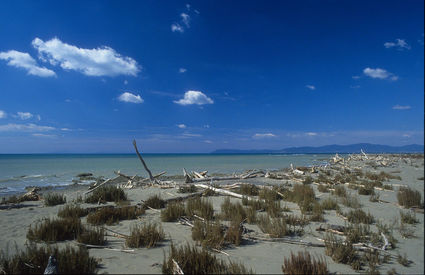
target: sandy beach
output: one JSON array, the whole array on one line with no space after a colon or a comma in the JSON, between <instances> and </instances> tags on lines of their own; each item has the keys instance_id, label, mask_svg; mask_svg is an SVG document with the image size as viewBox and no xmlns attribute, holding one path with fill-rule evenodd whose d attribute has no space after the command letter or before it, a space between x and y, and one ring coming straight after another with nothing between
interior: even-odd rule
<instances>
[{"instance_id":1,"label":"sandy beach","mask_svg":"<svg viewBox=\"0 0 425 275\"><path fill-rule=\"evenodd\" d=\"M317 189L322 183L318 176L328 171L332 176L346 169L358 168L364 173L370 172L376 174L383 172L401 177L385 180L383 184L392 186L392 190L381 188L375 188L375 194L379 194L378 200L374 202L370 201L370 195L359 195L357 190L348 187L348 182L339 184L344 185L349 196L357 197L361 205L361 209L371 214L376 221L369 225L371 231L378 232L377 226L378 222L392 227L392 235L397 240L396 247L386 248L381 255L389 254L390 261L377 265L377 269L382 275L393 269L400 274L424 274L424 218L423 209L405 209L398 204L397 193L400 187L408 187L421 193L423 207L424 189L424 160L423 155L417 158L406 155L382 155L387 161L386 165L374 165L371 160L366 160L358 155L351 160L345 159L343 165L341 161L328 167L318 168L317 174L307 170L298 176L292 176L288 179L277 179L269 175L261 175L244 179L224 180L216 181L217 187L235 184L251 184L264 186L268 185L272 186L284 184L289 190L293 185L302 183L306 177L311 177L312 183L308 184L315 192L316 201L321 202L329 197L339 198L331 192L321 192ZM196 245L191 236L192 227L176 222L161 222L160 209L149 209L137 219L121 221L117 224L104 227L128 236L132 225L153 222L161 224L165 234L165 240L152 248L134 248L131 253L107 249L89 249L90 256L100 259L98 273L126 274L139 273L161 273L164 256L168 255L171 243L178 246L188 243ZM282 273L283 259L299 251L307 251L315 257L322 257L326 262L330 273L347 274L357 273L349 265L337 263L325 253L325 248L282 242L275 240L251 240L244 238L240 246L233 246L222 248L226 254L212 252L217 257L239 263L259 274L271 274ZM6 208L14 204L3 204L0 213L0 249L12 256L16 252L15 248L23 249L28 241L26 237L29 226L46 217L55 218L63 205L47 206L41 200L21 202L22 208ZM160 177L159 179L167 180L169 189L158 186L140 186L124 190L132 206L146 200L153 195L158 195L165 200L189 195L185 193L178 193L179 186L185 184L184 177ZM304 233L295 239L314 244L324 244L319 239L325 239L325 233L315 229L332 225L347 226L347 221L334 210L325 210L323 222L310 221L304 228ZM64 189L43 191L40 193L52 192L63 193L69 203L84 195L89 186L85 185L73 185ZM414 233L414 237L403 237L400 232L400 211L415 213L418 223L404 225ZM206 198L213 203L215 215L220 213L222 204L227 196L217 194ZM124 240L107 234L107 246L119 249L126 248ZM301 210L297 203L282 199L279 204L290 209L290 214L301 216ZM244 227L253 233L264 234L258 225L245 223ZM397 255L406 255L410 263L407 267L402 265L397 261ZM283 171L274 171L274 175L292 175L296 174L287 167L282 167ZM58 247L68 244L78 246L75 241L57 242ZM96 207L97 204L79 203L82 208ZM346 213L351 209L340 202L342 213ZM231 202L241 202L241 199L230 196ZM81 217L82 224L87 224L86 217ZM360 272L367 270L366 265ZM116 205L112 201L107 205Z\"/></svg>"}]
</instances>

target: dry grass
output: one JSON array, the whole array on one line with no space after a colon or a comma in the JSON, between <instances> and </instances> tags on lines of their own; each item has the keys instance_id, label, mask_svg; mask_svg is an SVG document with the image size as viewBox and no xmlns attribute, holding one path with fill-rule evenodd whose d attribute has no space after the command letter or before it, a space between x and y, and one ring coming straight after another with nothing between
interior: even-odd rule
<instances>
[{"instance_id":1,"label":"dry grass","mask_svg":"<svg viewBox=\"0 0 425 275\"><path fill-rule=\"evenodd\" d=\"M337 200L330 197L321 201L321 206L323 209L324 210L335 210L339 209L338 201Z\"/></svg>"},{"instance_id":2,"label":"dry grass","mask_svg":"<svg viewBox=\"0 0 425 275\"><path fill-rule=\"evenodd\" d=\"M290 258L284 258L284 263L282 266L282 272L285 274L295 275L298 274L308 274L315 275L328 274L328 270L326 262L322 257L317 260L313 257L307 251L303 252L299 251L297 256L291 252Z\"/></svg>"},{"instance_id":3,"label":"dry grass","mask_svg":"<svg viewBox=\"0 0 425 275\"><path fill-rule=\"evenodd\" d=\"M207 220L212 220L214 216L214 211L212 203L208 200L199 198L188 199L186 206L186 214L190 216L197 215Z\"/></svg>"},{"instance_id":4,"label":"dry grass","mask_svg":"<svg viewBox=\"0 0 425 275\"><path fill-rule=\"evenodd\" d=\"M354 210L351 210L345 215L350 223L357 223L370 224L374 223L374 217L369 213L364 212L362 209L358 209Z\"/></svg>"},{"instance_id":5,"label":"dry grass","mask_svg":"<svg viewBox=\"0 0 425 275\"><path fill-rule=\"evenodd\" d=\"M76 239L79 234L84 231L84 229L79 218L53 219L48 218L36 223L33 228L31 224L27 232L27 236L28 240L33 241L55 242L60 241L68 240L72 240Z\"/></svg>"},{"instance_id":6,"label":"dry grass","mask_svg":"<svg viewBox=\"0 0 425 275\"><path fill-rule=\"evenodd\" d=\"M397 258L398 263L399 263L404 266L407 267L410 265L410 262L407 257L406 253L405 252L404 256L403 256L399 254Z\"/></svg>"},{"instance_id":7,"label":"dry grass","mask_svg":"<svg viewBox=\"0 0 425 275\"><path fill-rule=\"evenodd\" d=\"M221 206L221 212L220 217L225 220L232 220L239 221L239 223L246 219L247 215L245 210L241 203L239 202L234 203L230 202L230 198L228 197L227 196Z\"/></svg>"},{"instance_id":8,"label":"dry grass","mask_svg":"<svg viewBox=\"0 0 425 275\"><path fill-rule=\"evenodd\" d=\"M146 206L148 206L152 208L157 209L164 208L165 206L165 201L158 195L156 194L151 196L144 202L145 207Z\"/></svg>"},{"instance_id":9,"label":"dry grass","mask_svg":"<svg viewBox=\"0 0 425 275\"><path fill-rule=\"evenodd\" d=\"M127 196L125 193L123 189L115 187L116 186L103 186L93 191L93 193L85 199L85 202L88 203L111 202L127 201Z\"/></svg>"},{"instance_id":10,"label":"dry grass","mask_svg":"<svg viewBox=\"0 0 425 275\"><path fill-rule=\"evenodd\" d=\"M303 184L312 184L313 182L313 180L311 176L307 176L303 181Z\"/></svg>"},{"instance_id":11,"label":"dry grass","mask_svg":"<svg viewBox=\"0 0 425 275\"><path fill-rule=\"evenodd\" d=\"M5 274L43 274L48 262L49 257L53 255L56 259L58 263L58 274L92 274L96 272L98 262L94 257L90 257L87 249L82 247L78 248L74 248L68 245L64 248L59 250L57 247L47 247L41 246L37 247L33 242L27 245L25 250L21 251L17 251L17 253L10 257L6 256L3 252L0 255L0 264Z\"/></svg>"},{"instance_id":12,"label":"dry grass","mask_svg":"<svg viewBox=\"0 0 425 275\"><path fill-rule=\"evenodd\" d=\"M271 201L280 200L281 198L279 194L275 191L272 189L266 188L262 188L259 192L258 196L259 196L260 199L264 199L266 201Z\"/></svg>"},{"instance_id":13,"label":"dry grass","mask_svg":"<svg viewBox=\"0 0 425 275\"><path fill-rule=\"evenodd\" d=\"M263 232L268 234L272 237L276 238L280 238L291 234L291 232L288 227L286 223L286 219L284 218L272 218L268 215L262 215L258 217L258 226L262 231Z\"/></svg>"},{"instance_id":14,"label":"dry grass","mask_svg":"<svg viewBox=\"0 0 425 275\"><path fill-rule=\"evenodd\" d=\"M259 194L259 189L256 185L252 184L241 184L240 188L239 189L239 193L243 195L254 196L260 195Z\"/></svg>"},{"instance_id":15,"label":"dry grass","mask_svg":"<svg viewBox=\"0 0 425 275\"><path fill-rule=\"evenodd\" d=\"M318 191L324 193L328 193L329 191L329 186L325 184L322 184L318 185Z\"/></svg>"},{"instance_id":16,"label":"dry grass","mask_svg":"<svg viewBox=\"0 0 425 275\"><path fill-rule=\"evenodd\" d=\"M369 225L357 224L349 224L351 225L347 226L344 233L346 234L346 241L352 243L365 242L369 241L369 237L371 234Z\"/></svg>"},{"instance_id":17,"label":"dry grass","mask_svg":"<svg viewBox=\"0 0 425 275\"><path fill-rule=\"evenodd\" d=\"M246 209L247 218L247 222L250 224L255 224L257 221L257 211L251 206Z\"/></svg>"},{"instance_id":18,"label":"dry grass","mask_svg":"<svg viewBox=\"0 0 425 275\"><path fill-rule=\"evenodd\" d=\"M198 220L196 220L192 229L192 239L200 243L204 247L220 249L225 245L225 228L221 225L219 221L209 221L205 223Z\"/></svg>"},{"instance_id":19,"label":"dry grass","mask_svg":"<svg viewBox=\"0 0 425 275\"><path fill-rule=\"evenodd\" d=\"M346 188L342 185L337 185L335 188L335 189L332 193L339 197L347 197L347 193Z\"/></svg>"},{"instance_id":20,"label":"dry grass","mask_svg":"<svg viewBox=\"0 0 425 275\"><path fill-rule=\"evenodd\" d=\"M134 248L145 247L150 248L156 246L158 242L164 240L165 236L164 232L161 225L154 224L145 224L141 226L137 225L132 225L130 232L130 236L126 240L126 246Z\"/></svg>"},{"instance_id":21,"label":"dry grass","mask_svg":"<svg viewBox=\"0 0 425 275\"><path fill-rule=\"evenodd\" d=\"M361 265L358 260L358 256L351 242L343 242L331 234L327 234L325 238L325 251L326 255L330 256L335 262L340 263L352 265L353 269L359 269Z\"/></svg>"},{"instance_id":22,"label":"dry grass","mask_svg":"<svg viewBox=\"0 0 425 275\"><path fill-rule=\"evenodd\" d=\"M104 245L106 242L104 229L102 228L97 227L93 228L85 228L82 233L78 235L77 240L78 242L86 244L95 245Z\"/></svg>"},{"instance_id":23,"label":"dry grass","mask_svg":"<svg viewBox=\"0 0 425 275\"><path fill-rule=\"evenodd\" d=\"M361 206L360 202L357 196L353 196L349 195L341 198L341 202L344 206L356 209L360 208Z\"/></svg>"},{"instance_id":24,"label":"dry grass","mask_svg":"<svg viewBox=\"0 0 425 275\"><path fill-rule=\"evenodd\" d=\"M168 222L177 221L180 217L185 215L185 207L183 203L179 202L172 202L174 203L169 203L165 209L161 211L161 220L164 222Z\"/></svg>"},{"instance_id":25,"label":"dry grass","mask_svg":"<svg viewBox=\"0 0 425 275\"><path fill-rule=\"evenodd\" d=\"M66 198L65 195L56 193L48 193L48 194L44 196L44 204L47 206L54 206L67 203L66 202Z\"/></svg>"},{"instance_id":26,"label":"dry grass","mask_svg":"<svg viewBox=\"0 0 425 275\"><path fill-rule=\"evenodd\" d=\"M88 214L88 210L79 206L80 205L68 204L58 210L58 216L62 218L70 218L74 217L75 218L79 218L87 215Z\"/></svg>"},{"instance_id":27,"label":"dry grass","mask_svg":"<svg viewBox=\"0 0 425 275\"><path fill-rule=\"evenodd\" d=\"M406 208L409 208L414 206L417 207L422 207L421 200L421 195L419 191L411 189L410 187L400 187L399 192L398 190L397 195L398 203Z\"/></svg>"},{"instance_id":28,"label":"dry grass","mask_svg":"<svg viewBox=\"0 0 425 275\"><path fill-rule=\"evenodd\" d=\"M192 184L188 184L190 185L184 185L179 187L178 193L192 193L197 192L198 189Z\"/></svg>"},{"instance_id":29,"label":"dry grass","mask_svg":"<svg viewBox=\"0 0 425 275\"><path fill-rule=\"evenodd\" d=\"M409 224L414 224L419 223L419 221L416 217L416 214L409 211L410 212L406 212L400 211L400 218L401 222Z\"/></svg>"},{"instance_id":30,"label":"dry grass","mask_svg":"<svg viewBox=\"0 0 425 275\"><path fill-rule=\"evenodd\" d=\"M139 216L145 213L145 209L134 206L127 206L118 208L111 207L107 207L101 208L91 213L87 217L87 222L94 225L100 225L104 224L111 225L117 223L121 220L126 220L135 219Z\"/></svg>"},{"instance_id":31,"label":"dry grass","mask_svg":"<svg viewBox=\"0 0 425 275\"><path fill-rule=\"evenodd\" d=\"M188 244L182 246L178 248L172 244L167 258L164 254L164 261L162 267L162 274L175 274L175 266L172 260L176 261L179 266L182 270L184 274L253 274L253 270L248 270L245 266L229 261L229 263L217 258L216 256L210 253L205 249L200 250L195 247Z\"/></svg>"},{"instance_id":32,"label":"dry grass","mask_svg":"<svg viewBox=\"0 0 425 275\"><path fill-rule=\"evenodd\" d=\"M324 216L323 217L324 212L322 207L321 204L316 201L313 204L313 205L310 218L311 221L320 222L321 222L325 221Z\"/></svg>"}]
</instances>

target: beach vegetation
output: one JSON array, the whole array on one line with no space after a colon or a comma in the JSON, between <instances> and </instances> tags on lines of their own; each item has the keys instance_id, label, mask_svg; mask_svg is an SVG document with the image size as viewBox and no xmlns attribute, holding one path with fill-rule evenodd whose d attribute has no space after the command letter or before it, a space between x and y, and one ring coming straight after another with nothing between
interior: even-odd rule
<instances>
[{"instance_id":1,"label":"beach vegetation","mask_svg":"<svg viewBox=\"0 0 425 275\"><path fill-rule=\"evenodd\" d=\"M313 178L310 176L308 176L304 178L303 183L304 184L312 184L313 182Z\"/></svg>"},{"instance_id":2,"label":"beach vegetation","mask_svg":"<svg viewBox=\"0 0 425 275\"><path fill-rule=\"evenodd\" d=\"M361 195L370 195L374 194L374 188L372 187L360 187L358 190L358 194Z\"/></svg>"},{"instance_id":3,"label":"beach vegetation","mask_svg":"<svg viewBox=\"0 0 425 275\"><path fill-rule=\"evenodd\" d=\"M327 198L321 201L321 206L323 210L335 210L339 209L338 201L337 200L330 197Z\"/></svg>"},{"instance_id":4,"label":"beach vegetation","mask_svg":"<svg viewBox=\"0 0 425 275\"><path fill-rule=\"evenodd\" d=\"M259 192L259 198L264 200L267 201L273 201L280 200L281 198L281 197L275 190L267 188L262 188Z\"/></svg>"},{"instance_id":5,"label":"beach vegetation","mask_svg":"<svg viewBox=\"0 0 425 275\"><path fill-rule=\"evenodd\" d=\"M188 200L186 206L186 214L190 216L196 215L201 217L207 220L212 220L214 216L214 211L213 207L212 202L206 199L202 199L198 197L199 198L193 198Z\"/></svg>"},{"instance_id":6,"label":"beach vegetation","mask_svg":"<svg viewBox=\"0 0 425 275\"><path fill-rule=\"evenodd\" d=\"M185 185L179 186L178 193L192 193L197 192L198 189L197 189L195 185L191 184L187 184L189 185Z\"/></svg>"},{"instance_id":7,"label":"beach vegetation","mask_svg":"<svg viewBox=\"0 0 425 275\"><path fill-rule=\"evenodd\" d=\"M401 222L409 224L414 224L419 223L419 221L416 217L416 214L409 211L407 212L400 211L400 218Z\"/></svg>"},{"instance_id":8,"label":"beach vegetation","mask_svg":"<svg viewBox=\"0 0 425 275\"><path fill-rule=\"evenodd\" d=\"M322 258L317 259L314 257L312 257L308 251L298 251L298 255L294 255L291 251L291 256L288 258L284 257L284 262L282 266L282 272L285 274L295 275L298 274L308 274L315 275L328 274L328 270L326 261Z\"/></svg>"},{"instance_id":9,"label":"beach vegetation","mask_svg":"<svg viewBox=\"0 0 425 275\"><path fill-rule=\"evenodd\" d=\"M235 220L240 222L246 219L247 215L245 209L241 204L240 202L233 203L231 202L229 197L226 197L224 201L221 205L221 212L220 217L225 220Z\"/></svg>"},{"instance_id":10,"label":"beach vegetation","mask_svg":"<svg viewBox=\"0 0 425 275\"><path fill-rule=\"evenodd\" d=\"M260 195L259 194L259 189L256 185L252 184L241 184L239 188L239 193L243 195L254 196Z\"/></svg>"},{"instance_id":11,"label":"beach vegetation","mask_svg":"<svg viewBox=\"0 0 425 275\"><path fill-rule=\"evenodd\" d=\"M83 231L77 236L77 241L80 243L92 245L104 245L106 242L105 235L105 231L104 229L100 227L96 227L90 228L85 227Z\"/></svg>"},{"instance_id":12,"label":"beach vegetation","mask_svg":"<svg viewBox=\"0 0 425 275\"><path fill-rule=\"evenodd\" d=\"M256 210L264 210L266 209L266 205L265 201L261 200L252 199L248 199L248 198L244 196L242 199L242 204L246 206L249 206Z\"/></svg>"},{"instance_id":13,"label":"beach vegetation","mask_svg":"<svg viewBox=\"0 0 425 275\"><path fill-rule=\"evenodd\" d=\"M412 238L416 237L413 229L408 227L402 220L400 220L399 231L400 235L404 238Z\"/></svg>"},{"instance_id":14,"label":"beach vegetation","mask_svg":"<svg viewBox=\"0 0 425 275\"><path fill-rule=\"evenodd\" d=\"M332 193L337 196L339 197L343 197L343 198L347 197L347 193L346 188L342 185L337 185Z\"/></svg>"},{"instance_id":15,"label":"beach vegetation","mask_svg":"<svg viewBox=\"0 0 425 275\"><path fill-rule=\"evenodd\" d=\"M403 257L401 254L398 254L397 259L398 263L406 267L408 267L409 266L411 262L408 260L406 252Z\"/></svg>"},{"instance_id":16,"label":"beach vegetation","mask_svg":"<svg viewBox=\"0 0 425 275\"><path fill-rule=\"evenodd\" d=\"M421 203L421 195L419 191L412 189L409 187L400 187L397 193L397 195L398 203L402 206L406 208L414 207L419 207L423 206Z\"/></svg>"},{"instance_id":17,"label":"beach vegetation","mask_svg":"<svg viewBox=\"0 0 425 275\"><path fill-rule=\"evenodd\" d=\"M64 218L79 218L88 215L88 209L80 207L79 205L72 204L68 204L63 207L59 209L58 214L59 217Z\"/></svg>"},{"instance_id":18,"label":"beach vegetation","mask_svg":"<svg viewBox=\"0 0 425 275\"><path fill-rule=\"evenodd\" d=\"M344 232L346 236L346 241L353 243L365 242L369 240L369 235L371 234L370 227L370 226L366 224L366 225L358 223L356 224L350 224L345 228Z\"/></svg>"},{"instance_id":19,"label":"beach vegetation","mask_svg":"<svg viewBox=\"0 0 425 275\"><path fill-rule=\"evenodd\" d=\"M351 242L343 241L336 237L332 234L327 234L325 238L325 254L333 259L336 263L349 264L353 269L358 270L361 268L361 263L358 255Z\"/></svg>"},{"instance_id":20,"label":"beach vegetation","mask_svg":"<svg viewBox=\"0 0 425 275\"><path fill-rule=\"evenodd\" d=\"M154 223L147 223L149 224L137 225L133 225L130 230L130 236L126 238L126 244L128 247L135 248L144 247L148 248L155 247L159 241L160 242L165 239L165 234L163 230L161 225L158 225Z\"/></svg>"},{"instance_id":21,"label":"beach vegetation","mask_svg":"<svg viewBox=\"0 0 425 275\"><path fill-rule=\"evenodd\" d=\"M127 206L123 207L117 207L119 208L111 207L104 207L97 210L88 214L87 218L87 222L93 225L100 225L105 224L110 225L115 224L122 220L128 220L135 219L139 216L145 213L145 210L142 208L134 206Z\"/></svg>"},{"instance_id":22,"label":"beach vegetation","mask_svg":"<svg viewBox=\"0 0 425 275\"><path fill-rule=\"evenodd\" d=\"M280 238L290 234L291 233L286 223L286 219L284 217L280 218L273 218L268 215L260 215L262 216L258 216L257 223L262 232L269 234L271 237L276 238Z\"/></svg>"},{"instance_id":23,"label":"beach vegetation","mask_svg":"<svg viewBox=\"0 0 425 275\"><path fill-rule=\"evenodd\" d=\"M34 226L30 225L26 235L29 241L35 241L54 242L68 240L72 240L76 239L79 234L83 232L84 228L79 218L55 219L46 218L41 221L36 222Z\"/></svg>"},{"instance_id":24,"label":"beach vegetation","mask_svg":"<svg viewBox=\"0 0 425 275\"><path fill-rule=\"evenodd\" d=\"M192 229L192 239L200 243L204 247L220 249L225 245L225 229L218 220L214 221L203 222L195 219L194 226Z\"/></svg>"},{"instance_id":25,"label":"beach vegetation","mask_svg":"<svg viewBox=\"0 0 425 275\"><path fill-rule=\"evenodd\" d=\"M248 223L251 224L255 224L257 221L257 212L254 208L254 207L249 206L246 210L247 220Z\"/></svg>"},{"instance_id":26,"label":"beach vegetation","mask_svg":"<svg viewBox=\"0 0 425 275\"><path fill-rule=\"evenodd\" d=\"M119 187L109 185L107 186L103 186L98 188L91 193L90 196L86 197L85 202L88 203L97 203L114 202L125 201L127 200L127 196L123 189Z\"/></svg>"},{"instance_id":27,"label":"beach vegetation","mask_svg":"<svg viewBox=\"0 0 425 275\"><path fill-rule=\"evenodd\" d=\"M67 203L66 202L66 198L65 195L56 193L48 193L48 194L44 196L44 204L47 206L54 206Z\"/></svg>"},{"instance_id":28,"label":"beach vegetation","mask_svg":"<svg viewBox=\"0 0 425 275\"><path fill-rule=\"evenodd\" d=\"M314 202L312 205L312 209L311 212L310 221L318 222L322 222L325 221L324 217L324 213L322 205L319 202L315 201Z\"/></svg>"},{"instance_id":29,"label":"beach vegetation","mask_svg":"<svg viewBox=\"0 0 425 275\"><path fill-rule=\"evenodd\" d=\"M185 207L183 203L179 202L170 202L172 203L168 203L165 209L161 211L161 220L164 222L168 222L177 221L180 217L185 215Z\"/></svg>"},{"instance_id":30,"label":"beach vegetation","mask_svg":"<svg viewBox=\"0 0 425 275\"><path fill-rule=\"evenodd\" d=\"M318 188L318 191L324 193L328 193L329 191L329 186L326 184L319 184L317 188Z\"/></svg>"},{"instance_id":31,"label":"beach vegetation","mask_svg":"<svg viewBox=\"0 0 425 275\"><path fill-rule=\"evenodd\" d=\"M357 209L361 207L361 204L357 196L347 195L349 196L342 197L340 201L344 206L349 207L355 209Z\"/></svg>"},{"instance_id":32,"label":"beach vegetation","mask_svg":"<svg viewBox=\"0 0 425 275\"><path fill-rule=\"evenodd\" d=\"M164 208L165 206L165 201L158 195L157 194L150 196L145 202L144 200L144 205L156 209Z\"/></svg>"},{"instance_id":33,"label":"beach vegetation","mask_svg":"<svg viewBox=\"0 0 425 275\"><path fill-rule=\"evenodd\" d=\"M48 264L49 258L52 254L57 261L57 270L58 274L91 274L95 273L99 262L93 257L89 256L88 250L84 247L74 248L68 245L61 249L55 246L37 246L35 243L31 242L26 245L25 250L15 251L18 252L11 256L5 255L4 252L0 253L0 266L5 274L43 274Z\"/></svg>"},{"instance_id":34,"label":"beach vegetation","mask_svg":"<svg viewBox=\"0 0 425 275\"><path fill-rule=\"evenodd\" d=\"M252 269L247 269L244 265L230 261L228 263L212 254L205 248L199 249L197 247L187 244L176 248L172 242L168 256L168 257L164 255L164 259L162 267L162 274L176 274L176 266L175 261L184 274L253 274Z\"/></svg>"},{"instance_id":35,"label":"beach vegetation","mask_svg":"<svg viewBox=\"0 0 425 275\"><path fill-rule=\"evenodd\" d=\"M370 224L374 223L374 217L369 213L364 212L362 209L357 209L353 210L350 210L347 214L343 215L346 216L349 222L353 223L357 223Z\"/></svg>"},{"instance_id":36,"label":"beach vegetation","mask_svg":"<svg viewBox=\"0 0 425 275\"><path fill-rule=\"evenodd\" d=\"M383 189L388 190L393 190L393 186L390 184L384 184L383 187Z\"/></svg>"}]
</instances>

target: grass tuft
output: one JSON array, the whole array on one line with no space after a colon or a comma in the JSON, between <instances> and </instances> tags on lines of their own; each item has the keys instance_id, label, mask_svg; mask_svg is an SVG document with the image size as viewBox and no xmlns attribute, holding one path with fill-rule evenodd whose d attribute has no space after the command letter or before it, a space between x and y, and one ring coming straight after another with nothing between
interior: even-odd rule
<instances>
[{"instance_id":1,"label":"grass tuft","mask_svg":"<svg viewBox=\"0 0 425 275\"><path fill-rule=\"evenodd\" d=\"M65 195L61 194L53 193L48 193L48 194L44 196L44 204L47 206L54 206L67 203L66 202L66 198Z\"/></svg>"},{"instance_id":2,"label":"grass tuft","mask_svg":"<svg viewBox=\"0 0 425 275\"><path fill-rule=\"evenodd\" d=\"M87 222L94 225L100 225L105 224L110 225L118 223L121 220L126 220L135 219L139 216L145 213L145 209L134 206L127 206L118 208L112 207L107 207L101 208L91 213L87 217Z\"/></svg>"},{"instance_id":3,"label":"grass tuft","mask_svg":"<svg viewBox=\"0 0 425 275\"><path fill-rule=\"evenodd\" d=\"M158 195L157 194L150 196L144 203L145 205L150 207L156 209L164 208L165 206L165 201Z\"/></svg>"},{"instance_id":4,"label":"grass tuft","mask_svg":"<svg viewBox=\"0 0 425 275\"><path fill-rule=\"evenodd\" d=\"M407 212L400 211L400 218L401 222L409 224L414 224L419 223L419 221L416 217L416 215L415 213Z\"/></svg>"},{"instance_id":5,"label":"grass tuft","mask_svg":"<svg viewBox=\"0 0 425 275\"><path fill-rule=\"evenodd\" d=\"M47 218L42 221L35 224L33 228L31 224L27 232L27 238L31 241L58 242L56 241L73 240L77 238L77 237L84 229L79 218L53 219Z\"/></svg>"},{"instance_id":6,"label":"grass tuft","mask_svg":"<svg viewBox=\"0 0 425 275\"><path fill-rule=\"evenodd\" d=\"M252 184L241 184L240 188L239 189L239 193L243 195L254 196L260 195L259 194L259 189L256 185Z\"/></svg>"},{"instance_id":7,"label":"grass tuft","mask_svg":"<svg viewBox=\"0 0 425 275\"><path fill-rule=\"evenodd\" d=\"M212 220L214 215L214 211L212 203L208 200L199 198L192 198L187 201L186 208L186 214L190 216L197 215L207 220Z\"/></svg>"},{"instance_id":8,"label":"grass tuft","mask_svg":"<svg viewBox=\"0 0 425 275\"><path fill-rule=\"evenodd\" d=\"M116 186L103 186L93 191L93 193L85 199L85 202L88 203L111 202L116 202L125 201L127 200L127 196L122 188L114 187Z\"/></svg>"},{"instance_id":9,"label":"grass tuft","mask_svg":"<svg viewBox=\"0 0 425 275\"><path fill-rule=\"evenodd\" d=\"M419 191L411 189L410 187L400 187L399 192L398 190L397 195L398 203L406 208L409 208L414 206L419 207L421 206L421 195Z\"/></svg>"},{"instance_id":10,"label":"grass tuft","mask_svg":"<svg viewBox=\"0 0 425 275\"><path fill-rule=\"evenodd\" d=\"M150 248L156 246L158 242L164 240L165 236L164 232L161 225L153 224L144 224L143 226L135 225L131 226L130 235L126 240L126 246L134 248L145 247Z\"/></svg>"},{"instance_id":11,"label":"grass tuft","mask_svg":"<svg viewBox=\"0 0 425 275\"><path fill-rule=\"evenodd\" d=\"M104 229L102 228L96 227L94 228L85 228L83 232L82 233L78 235L77 240L78 242L86 244L95 245L104 245L106 242Z\"/></svg>"},{"instance_id":12,"label":"grass tuft","mask_svg":"<svg viewBox=\"0 0 425 275\"><path fill-rule=\"evenodd\" d=\"M313 257L307 251L303 252L299 251L297 256L291 252L290 258L284 258L284 263L282 266L282 273L291 275L302 274L308 274L315 275L328 274L328 270L326 262L322 257L317 260Z\"/></svg>"},{"instance_id":13,"label":"grass tuft","mask_svg":"<svg viewBox=\"0 0 425 275\"><path fill-rule=\"evenodd\" d=\"M183 203L179 202L174 202L172 203L168 203L166 208L165 209L161 211L161 221L166 222L170 222L177 221L180 217L185 215L185 208Z\"/></svg>"},{"instance_id":14,"label":"grass tuft","mask_svg":"<svg viewBox=\"0 0 425 275\"><path fill-rule=\"evenodd\" d=\"M68 204L58 210L58 216L62 218L79 218L87 215L88 214L88 210L79 206L80 205Z\"/></svg>"},{"instance_id":15,"label":"grass tuft","mask_svg":"<svg viewBox=\"0 0 425 275\"><path fill-rule=\"evenodd\" d=\"M374 217L369 213L364 212L362 209L357 209L355 210L350 210L346 215L347 218L349 222L353 223L357 223L370 224L374 223Z\"/></svg>"}]
</instances>

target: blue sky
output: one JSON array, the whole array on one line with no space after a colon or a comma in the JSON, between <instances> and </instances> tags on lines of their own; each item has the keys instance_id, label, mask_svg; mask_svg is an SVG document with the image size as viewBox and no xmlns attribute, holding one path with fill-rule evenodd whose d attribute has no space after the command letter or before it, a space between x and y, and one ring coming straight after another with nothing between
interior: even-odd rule
<instances>
[{"instance_id":1,"label":"blue sky","mask_svg":"<svg viewBox=\"0 0 425 275\"><path fill-rule=\"evenodd\" d=\"M152 153L203 152L226 148L245 149L278 149L293 146L313 146L366 142L394 145L423 144L424 134L424 1L108 1L0 1L0 153L108 153L133 152L131 141L136 138L143 151Z\"/></svg>"}]
</instances>

